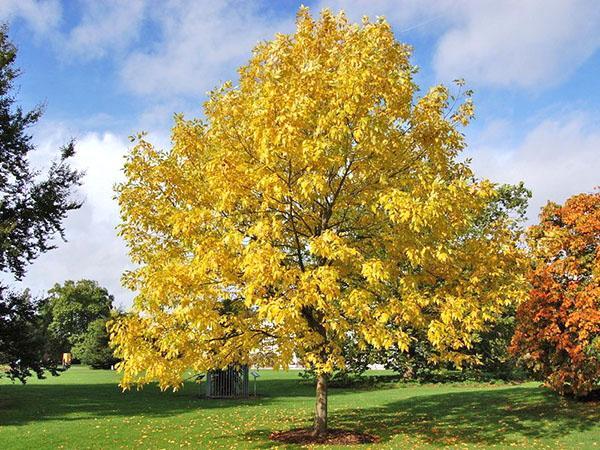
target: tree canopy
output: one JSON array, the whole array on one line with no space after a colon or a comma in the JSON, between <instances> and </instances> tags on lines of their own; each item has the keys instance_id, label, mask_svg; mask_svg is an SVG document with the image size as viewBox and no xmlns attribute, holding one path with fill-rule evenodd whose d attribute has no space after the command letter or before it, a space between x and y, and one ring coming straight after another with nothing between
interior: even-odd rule
<instances>
[{"instance_id":1,"label":"tree canopy","mask_svg":"<svg viewBox=\"0 0 600 450\"><path fill-rule=\"evenodd\" d=\"M600 385L600 191L592 194L581 194L571 197L562 206L551 202L542 209L539 224L530 228L528 235L532 256L533 269L528 273L532 288L528 298L517 309L517 326L511 349L521 357L525 364L545 380L554 389L563 394L585 395Z\"/></svg>"},{"instance_id":2,"label":"tree canopy","mask_svg":"<svg viewBox=\"0 0 600 450\"><path fill-rule=\"evenodd\" d=\"M15 65L17 50L8 39L6 27L0 27L0 33L0 270L11 274L19 279L24 275L26 265L31 262L41 253L54 248L53 237L57 234L63 237L64 232L62 221L70 210L79 208L80 203L72 199L72 188L78 184L82 174L71 169L67 161L74 153L74 146L72 142L64 147L59 158L51 164L44 176L30 164L28 157L30 152L35 150L28 128L38 121L42 113L42 108L38 107L26 113L20 107L15 105L15 99L12 93L14 81L20 73Z\"/></svg>"},{"instance_id":3,"label":"tree canopy","mask_svg":"<svg viewBox=\"0 0 600 450\"><path fill-rule=\"evenodd\" d=\"M110 316L114 299L105 288L101 287L96 281L86 280L73 281L69 280L61 284L55 284L53 288L48 291L48 295L41 308L46 319L49 338L51 340L52 352L59 355L64 352L70 352L74 346L84 340L90 324L100 319L106 322Z\"/></svg>"},{"instance_id":4,"label":"tree canopy","mask_svg":"<svg viewBox=\"0 0 600 450\"><path fill-rule=\"evenodd\" d=\"M334 369L344 367L343 345L350 334L360 346L408 348L416 335L410 330L421 330L437 351L437 357L460 364L472 357L464 353L475 333L484 330L523 292L522 260L509 219L502 217L484 223L478 219L498 193L492 182L476 179L468 164L457 157L466 145L459 128L468 123L474 111L469 91L453 97L445 86L435 86L419 97L408 46L397 42L388 23L383 19L358 25L325 9L316 21L304 7L298 15L295 33L258 44L248 64L239 69L239 84L227 83L212 92L204 108L205 120L176 117L170 150L158 150L141 135L125 164L126 181L117 188L123 219L121 230L137 268L125 275L126 285L138 291L132 314L112 324L112 341L122 359L123 386L157 380L162 388L180 386L186 369L203 370L250 362L254 353L266 348L274 351L274 367L286 367L295 355L318 374L315 434L326 430L326 378Z\"/></svg>"}]
</instances>

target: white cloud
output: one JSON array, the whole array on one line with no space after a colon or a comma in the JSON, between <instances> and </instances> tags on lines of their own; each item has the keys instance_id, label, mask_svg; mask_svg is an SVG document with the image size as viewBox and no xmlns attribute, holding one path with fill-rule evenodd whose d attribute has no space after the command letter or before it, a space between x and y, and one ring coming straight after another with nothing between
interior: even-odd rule
<instances>
[{"instance_id":1,"label":"white cloud","mask_svg":"<svg viewBox=\"0 0 600 450\"><path fill-rule=\"evenodd\" d=\"M597 127L598 118L580 112L566 117L547 119L542 121L527 133L523 140L515 145L475 146L467 154L473 158L473 167L477 176L490 178L494 182L511 183L524 181L527 187L534 192L529 209L529 219L535 221L541 207L549 201L561 203L572 195L583 192L591 192L595 187L600 185L600 132Z\"/></svg>"},{"instance_id":2,"label":"white cloud","mask_svg":"<svg viewBox=\"0 0 600 450\"><path fill-rule=\"evenodd\" d=\"M192 94L199 97L219 83L235 76L235 68L247 60L253 47L259 40L272 37L276 31L285 31L291 27L291 20L287 22L280 22L271 18L254 3L249 2L229 1L216 2L207 0L200 1L181 0L168 2L155 11L154 19L160 28L163 37L151 51L135 51L128 56L122 71L122 77L126 85L135 93L166 97L179 94Z\"/></svg>"},{"instance_id":3,"label":"white cloud","mask_svg":"<svg viewBox=\"0 0 600 450\"><path fill-rule=\"evenodd\" d=\"M50 43L57 51L59 57L68 61L74 57L85 59L91 59L106 56L110 50L124 50L128 48L139 34L144 17L145 10L150 4L149 0L81 0L77 3L81 11L79 22L69 29L65 29L65 20L63 9L59 0L0 0L0 21L12 21L16 19L23 19L37 35L46 39L45 44Z\"/></svg>"},{"instance_id":4,"label":"white cloud","mask_svg":"<svg viewBox=\"0 0 600 450\"><path fill-rule=\"evenodd\" d=\"M439 41L434 60L434 65L440 77L447 79L462 77L479 84L506 86L534 87L558 84L570 75L600 47L600 7L596 0L537 0L521 1L512 0L503 2L491 1L462 3L463 13L458 23L450 28Z\"/></svg>"},{"instance_id":5,"label":"white cloud","mask_svg":"<svg viewBox=\"0 0 600 450\"><path fill-rule=\"evenodd\" d=\"M111 133L87 133L76 141L76 155L72 163L74 167L87 173L76 197L84 200L83 206L78 210L71 212L64 223L67 242L56 240L57 248L41 255L29 268L22 285L30 288L35 295L41 295L55 283L86 278L96 280L113 294L118 304L130 305L133 294L121 287L120 278L122 274L130 265L125 244L117 235L115 228L119 222L119 210L114 198L113 185L122 178L123 157L127 151L127 142ZM70 134L65 128L59 125L52 130L48 127L39 131L37 140L41 142L33 163L48 166L48 160L56 155L56 149L68 139Z\"/></svg>"},{"instance_id":6,"label":"white cloud","mask_svg":"<svg viewBox=\"0 0 600 450\"><path fill-rule=\"evenodd\" d=\"M0 0L0 19L9 20L23 18L54 47L59 58L66 62L109 57L117 62L116 67L125 86L133 93L171 99L175 95L202 97L206 91L235 76L235 69L247 60L253 47L262 39L271 38L276 32L291 31L295 11L291 10L286 19L275 18L267 4L237 0L109 0L103 1L83 0L78 3L80 16L75 24L66 24L58 0Z\"/></svg>"},{"instance_id":7,"label":"white cloud","mask_svg":"<svg viewBox=\"0 0 600 450\"><path fill-rule=\"evenodd\" d=\"M461 11L457 9L457 0L405 0L401 1L395 0L321 0L312 10L313 15L323 8L328 8L335 12L343 10L351 20L358 21L365 15L373 19L379 16L383 16L393 25L396 33L401 33L410 31L427 32L425 33L439 32L442 25L455 21L460 15Z\"/></svg>"},{"instance_id":8,"label":"white cloud","mask_svg":"<svg viewBox=\"0 0 600 450\"><path fill-rule=\"evenodd\" d=\"M46 34L57 26L61 17L62 11L58 0L2 0L0 3L0 21L10 21L14 19L22 19L26 21L36 34L41 35Z\"/></svg>"},{"instance_id":9,"label":"white cloud","mask_svg":"<svg viewBox=\"0 0 600 450\"><path fill-rule=\"evenodd\" d=\"M444 82L463 77L471 84L529 88L556 84L568 78L580 65L600 48L600 8L597 0L485 0L479 1L457 0L421 0L398 1L390 0L360 1L342 0L323 0L319 5L346 10L355 21L362 15L384 15L392 24L400 40L406 32L428 34L437 37L433 65L439 78Z\"/></svg>"},{"instance_id":10,"label":"white cloud","mask_svg":"<svg viewBox=\"0 0 600 450\"><path fill-rule=\"evenodd\" d=\"M272 16L267 2L230 0L108 0L101 2L85 0L80 3L81 19L69 30L57 30L62 15L59 0L1 0L0 19L23 18L39 34L47 34L63 58L74 56L85 59L112 55L117 50L121 76L126 87L138 94L164 97L181 94L199 96L220 82L235 76L235 68L246 60L257 40L273 37L274 32L290 32L296 8L291 6L284 17ZM425 34L435 39L433 65L439 78L445 82L460 77L466 78L470 84L530 88L545 87L563 81L600 48L600 9L596 0L480 0L322 0L312 8L315 15L323 7L346 10L354 21L365 15L386 15L401 40L409 34ZM136 46L138 37L143 38L143 47Z\"/></svg>"},{"instance_id":11,"label":"white cloud","mask_svg":"<svg viewBox=\"0 0 600 450\"><path fill-rule=\"evenodd\" d=\"M147 4L146 0L104 0L100 2L93 0L86 0L82 5L83 14L80 22L61 39L62 48L72 54L88 59L104 56L109 49L125 49L139 33Z\"/></svg>"}]
</instances>

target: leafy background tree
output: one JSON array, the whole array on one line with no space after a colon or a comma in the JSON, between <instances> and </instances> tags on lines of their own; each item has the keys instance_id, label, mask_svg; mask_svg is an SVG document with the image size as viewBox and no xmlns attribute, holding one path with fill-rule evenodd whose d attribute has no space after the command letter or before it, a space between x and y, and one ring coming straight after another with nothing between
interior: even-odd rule
<instances>
[{"instance_id":1,"label":"leafy background tree","mask_svg":"<svg viewBox=\"0 0 600 450\"><path fill-rule=\"evenodd\" d=\"M90 322L85 332L74 346L72 350L75 357L79 359L81 363L86 364L96 369L109 369L119 361L114 355L112 350L109 345L109 335L107 331L107 318L103 317Z\"/></svg>"},{"instance_id":2,"label":"leafy background tree","mask_svg":"<svg viewBox=\"0 0 600 450\"><path fill-rule=\"evenodd\" d=\"M589 194L581 194L571 197L562 205L548 203L541 211L539 224L531 227L527 233L533 266L529 276L532 287L528 297L518 308L516 330L512 343L512 351L519 356L524 364L531 369L552 388L562 394L583 396L600 387L600 192Z\"/></svg>"},{"instance_id":3,"label":"leafy background tree","mask_svg":"<svg viewBox=\"0 0 600 450\"><path fill-rule=\"evenodd\" d=\"M4 287L0 287L0 364L4 365L4 372L10 379L17 379L24 383L28 377L35 373L41 377L45 369L54 375L59 374L54 360L48 358L46 329L43 325L43 320L38 313L37 304L27 290L20 292L11 291Z\"/></svg>"},{"instance_id":4,"label":"leafy background tree","mask_svg":"<svg viewBox=\"0 0 600 450\"><path fill-rule=\"evenodd\" d=\"M240 69L239 86L228 83L213 92L205 106L206 121L176 119L171 150L159 151L141 136L125 165L126 180L118 189L123 221L121 230L137 268L125 275L127 285L138 292L132 313L113 323L111 331L125 387L157 380L162 388L179 387L188 368L200 371L248 362L256 349L276 348L275 367L286 367L295 355L317 374L314 434L318 436L327 432L327 381L332 371L345 365L344 346L350 333L360 348L386 349L395 346L406 352L419 329L436 350L437 359L463 364L475 358L465 352L477 333L484 332L523 291L523 262L511 222L501 217L486 223L480 218L497 195L493 183L477 180L467 164L457 158L466 143L459 127L468 123L474 109L469 99L457 94L457 108L446 86L435 86L418 98L409 47L397 42L389 25L383 20L355 25L327 10L315 21L304 7L299 11L296 33L258 44L249 63ZM222 310L224 299L236 306Z\"/></svg>"},{"instance_id":5,"label":"leafy background tree","mask_svg":"<svg viewBox=\"0 0 600 450\"><path fill-rule=\"evenodd\" d=\"M104 336L99 328L101 323L105 326L111 315L114 299L105 288L101 287L96 281L90 280L69 281L60 284L56 284L49 292L41 307L48 332L50 352L56 358L65 352L73 352L73 357L85 364L108 366L112 364L110 358L105 358L107 364L99 364L98 360L103 352L108 349L107 345L102 348L101 343L103 339L108 337L105 329ZM93 357L91 356L95 353L100 353Z\"/></svg>"},{"instance_id":6,"label":"leafy background tree","mask_svg":"<svg viewBox=\"0 0 600 450\"><path fill-rule=\"evenodd\" d=\"M68 160L74 153L74 146L72 142L63 147L58 158L43 172L30 166L29 156L35 149L28 129L38 121L43 113L40 106L26 113L16 103L14 95L14 83L19 74L15 64L17 50L9 40L7 27L3 25L0 29L0 272L6 275L5 279L22 279L28 266L39 254L56 247L56 237L64 238L63 220L69 212L80 207L80 202L73 200L72 195L75 187L79 185L82 174L69 167ZM7 367L6 372L10 378L17 378L23 382L32 372L42 377L45 369L55 370L55 362L46 358L43 346L45 340L40 338L35 330L40 328L40 318L36 311L37 305L27 292L20 293L10 289L3 282L0 286L0 318L3 328L0 344L0 366Z\"/></svg>"}]
</instances>

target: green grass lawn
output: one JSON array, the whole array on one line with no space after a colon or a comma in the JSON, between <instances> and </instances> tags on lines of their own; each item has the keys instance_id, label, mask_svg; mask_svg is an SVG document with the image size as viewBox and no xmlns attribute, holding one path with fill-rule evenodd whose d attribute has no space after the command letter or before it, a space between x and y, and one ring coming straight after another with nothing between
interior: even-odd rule
<instances>
[{"instance_id":1,"label":"green grass lawn","mask_svg":"<svg viewBox=\"0 0 600 450\"><path fill-rule=\"evenodd\" d=\"M210 400L199 398L203 385L187 384L181 391L162 393L154 386L147 386L144 390L122 393L117 386L118 374L75 366L59 377L30 381L26 386L0 381L0 449L85 448L269 448L276 446L268 440L269 432L310 425L313 404L313 388L299 383L297 372L262 371L258 386L260 398L247 400ZM351 428L380 435L381 443L368 447L397 449L450 447L455 448L600 448L600 403L579 403L562 399L535 383L517 385L396 385L370 390L330 389L330 423L332 427Z\"/></svg>"}]
</instances>

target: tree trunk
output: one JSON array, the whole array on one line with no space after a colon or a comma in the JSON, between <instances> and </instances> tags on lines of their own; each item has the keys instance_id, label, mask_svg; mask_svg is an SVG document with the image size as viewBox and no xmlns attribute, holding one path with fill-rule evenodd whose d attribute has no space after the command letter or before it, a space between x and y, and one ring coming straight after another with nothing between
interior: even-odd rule
<instances>
[{"instance_id":1,"label":"tree trunk","mask_svg":"<svg viewBox=\"0 0 600 450\"><path fill-rule=\"evenodd\" d=\"M327 433L327 379L325 374L317 374L316 396L315 409L315 419L314 423L313 436L321 436Z\"/></svg>"}]
</instances>

